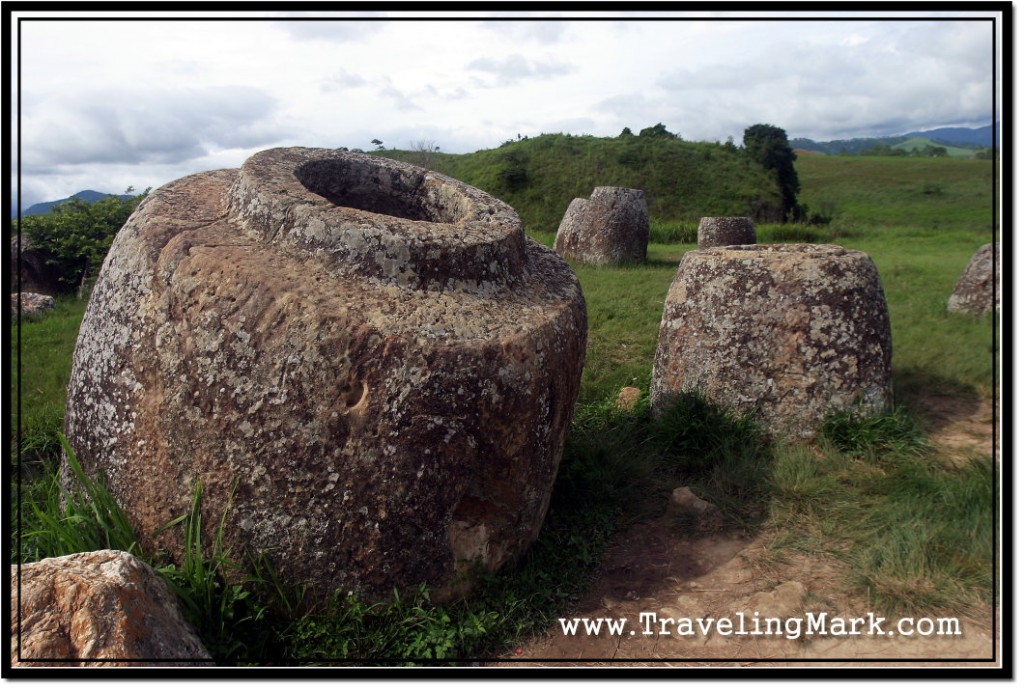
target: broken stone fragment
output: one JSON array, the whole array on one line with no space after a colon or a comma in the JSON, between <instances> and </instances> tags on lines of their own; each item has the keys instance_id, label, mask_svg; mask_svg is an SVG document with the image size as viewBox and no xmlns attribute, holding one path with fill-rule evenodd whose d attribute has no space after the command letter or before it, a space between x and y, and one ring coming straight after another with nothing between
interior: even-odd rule
<instances>
[{"instance_id":1,"label":"broken stone fragment","mask_svg":"<svg viewBox=\"0 0 1024 691\"><path fill-rule=\"evenodd\" d=\"M691 511L697 513L705 513L713 510L717 507L702 499L695 494L687 487L680 487L673 490L671 498L671 508L678 510Z\"/></svg>"},{"instance_id":2,"label":"broken stone fragment","mask_svg":"<svg viewBox=\"0 0 1024 691\"><path fill-rule=\"evenodd\" d=\"M195 486L201 482L204 536L207 543L224 516L224 542L236 559L265 552L286 580L380 597L425 581L439 598L457 592L476 564L492 572L530 546L543 521L579 387L586 340L586 311L577 278L558 255L525 236L517 214L503 202L451 178L383 157L323 149L289 148L258 152L238 170L211 171L177 180L149 194L115 239L88 306L75 352L65 431L85 470L103 472L147 550L183 551L180 532L155 530L188 511Z\"/></svg>"},{"instance_id":3,"label":"broken stone fragment","mask_svg":"<svg viewBox=\"0 0 1024 691\"><path fill-rule=\"evenodd\" d=\"M55 300L52 296L28 292L12 293L10 297L11 316L16 318L19 314L23 318L33 318L41 316L55 309L56 304Z\"/></svg>"},{"instance_id":4,"label":"broken stone fragment","mask_svg":"<svg viewBox=\"0 0 1024 691\"><path fill-rule=\"evenodd\" d=\"M557 231L554 247L556 252L564 257L595 265L643 263L646 259L649 236L649 220L644 191L615 187L596 187L589 199L575 199L570 203Z\"/></svg>"},{"instance_id":5,"label":"broken stone fragment","mask_svg":"<svg viewBox=\"0 0 1024 691\"><path fill-rule=\"evenodd\" d=\"M995 287L998 281L999 270L998 261L998 243L989 243L979 248L961 275L947 303L947 311L952 312L960 312L980 316L992 310L994 305L998 309L998 297Z\"/></svg>"},{"instance_id":6,"label":"broken stone fragment","mask_svg":"<svg viewBox=\"0 0 1024 691\"><path fill-rule=\"evenodd\" d=\"M48 559L11 568L11 626L11 666L125 666L194 665L209 664L210 656L192 628L183 617L177 600L161 576L148 565L125 551L105 550Z\"/></svg>"},{"instance_id":7,"label":"broken stone fragment","mask_svg":"<svg viewBox=\"0 0 1024 691\"><path fill-rule=\"evenodd\" d=\"M654 414L662 412L677 394L698 392L725 408L754 415L773 435L807 438L815 434L824 418L835 411L881 412L892 405L891 338L887 305L878 272L867 254L832 245L792 244L717 247L685 253L666 299L652 376L651 397Z\"/></svg>"},{"instance_id":8,"label":"broken stone fragment","mask_svg":"<svg viewBox=\"0 0 1024 691\"><path fill-rule=\"evenodd\" d=\"M642 392L639 388L626 386L622 388L617 396L615 404L619 409L626 410L632 410L638 403L642 396Z\"/></svg>"}]
</instances>

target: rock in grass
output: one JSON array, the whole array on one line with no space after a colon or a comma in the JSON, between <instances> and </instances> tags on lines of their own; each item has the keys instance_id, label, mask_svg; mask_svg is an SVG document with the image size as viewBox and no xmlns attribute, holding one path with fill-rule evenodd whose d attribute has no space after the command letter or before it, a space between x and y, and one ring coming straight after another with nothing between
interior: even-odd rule
<instances>
[{"instance_id":1,"label":"rock in grass","mask_svg":"<svg viewBox=\"0 0 1024 691\"><path fill-rule=\"evenodd\" d=\"M698 231L698 249L706 249L717 246L744 245L756 244L756 233L753 221L746 217L705 217L700 220Z\"/></svg>"},{"instance_id":2,"label":"rock in grass","mask_svg":"<svg viewBox=\"0 0 1024 691\"><path fill-rule=\"evenodd\" d=\"M505 203L453 179L386 158L331 150L291 148L259 152L237 170L214 171L183 178L151 193L117 236L88 306L74 358L65 433L87 472L102 470L146 548L183 552L180 531L153 532L188 511L195 484L201 480L204 536L208 545L223 514L225 543L235 558L265 552L287 581L353 590L373 598L425 582L445 596L476 563L491 572L525 551L540 531L579 388L586 340L586 315L580 286L565 261L524 235L519 217Z\"/></svg>"},{"instance_id":3,"label":"rock in grass","mask_svg":"<svg viewBox=\"0 0 1024 691\"><path fill-rule=\"evenodd\" d=\"M615 403L616 407L623 410L631 410L636 407L642 396L642 391L635 387L628 386L622 388L617 396Z\"/></svg>"},{"instance_id":4,"label":"rock in grass","mask_svg":"<svg viewBox=\"0 0 1024 691\"><path fill-rule=\"evenodd\" d=\"M947 311L952 312L961 312L980 316L992 310L994 305L998 309L998 299L995 288L998 277L998 243L990 243L982 246L974 255L959 279L947 303Z\"/></svg>"},{"instance_id":5,"label":"rock in grass","mask_svg":"<svg viewBox=\"0 0 1024 691\"><path fill-rule=\"evenodd\" d=\"M184 619L176 599L161 576L145 563L125 551L105 550L48 559L11 568L11 666L140 666L209 664L210 656L192 628Z\"/></svg>"},{"instance_id":6,"label":"rock in grass","mask_svg":"<svg viewBox=\"0 0 1024 691\"><path fill-rule=\"evenodd\" d=\"M670 503L670 508L691 511L700 514L715 510L715 506L697 496L689 487L678 487L672 492Z\"/></svg>"},{"instance_id":7,"label":"rock in grass","mask_svg":"<svg viewBox=\"0 0 1024 691\"><path fill-rule=\"evenodd\" d=\"M55 300L52 296L28 292L12 293L10 299L11 314L12 318L17 318L19 314L19 306L21 318L34 318L39 317L54 309L56 305Z\"/></svg>"},{"instance_id":8,"label":"rock in grass","mask_svg":"<svg viewBox=\"0 0 1024 691\"><path fill-rule=\"evenodd\" d=\"M719 247L685 253L667 297L657 345L651 390L652 408L657 415L681 392L700 392L716 404L744 413L750 412L771 432L780 436L813 437L823 419L833 411L854 409L873 414L890 407L892 395L891 356L892 350L888 309L878 273L868 255L832 245L797 244Z\"/></svg>"},{"instance_id":9,"label":"rock in grass","mask_svg":"<svg viewBox=\"0 0 1024 691\"><path fill-rule=\"evenodd\" d=\"M10 238L11 265L12 267L10 287L12 291L21 291L25 293L55 294L60 291L59 272L56 267L53 254L38 248L28 234L23 233Z\"/></svg>"},{"instance_id":10,"label":"rock in grass","mask_svg":"<svg viewBox=\"0 0 1024 691\"><path fill-rule=\"evenodd\" d=\"M645 262L649 235L649 221L645 197L642 190L614 187L596 187L589 199L575 199L570 203L557 231L554 247L556 252L564 257L595 265L616 265Z\"/></svg>"}]
</instances>

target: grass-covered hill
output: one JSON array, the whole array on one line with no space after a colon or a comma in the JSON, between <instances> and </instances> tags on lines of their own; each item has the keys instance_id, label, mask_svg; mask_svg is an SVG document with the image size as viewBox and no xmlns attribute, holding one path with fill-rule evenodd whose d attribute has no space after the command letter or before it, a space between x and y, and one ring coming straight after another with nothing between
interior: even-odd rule
<instances>
[{"instance_id":1,"label":"grass-covered hill","mask_svg":"<svg viewBox=\"0 0 1024 691\"><path fill-rule=\"evenodd\" d=\"M901 142L893 147L912 153L916 151L925 151L927 146L940 147L945 150L947 156L955 158L974 158L979 154L979 149L975 148L968 148L939 143L932 139L923 137L912 137Z\"/></svg>"},{"instance_id":2,"label":"grass-covered hill","mask_svg":"<svg viewBox=\"0 0 1024 691\"><path fill-rule=\"evenodd\" d=\"M998 125L976 128L947 127L926 131L917 131L895 136L835 140L824 142L803 138L795 138L790 141L792 148L834 155L854 155L868 153L873 149L885 148L898 149L911 153L915 148L923 152L926 146L945 148L947 156L965 158L983 157L984 152L999 144L999 130Z\"/></svg>"},{"instance_id":3,"label":"grass-covered hill","mask_svg":"<svg viewBox=\"0 0 1024 691\"><path fill-rule=\"evenodd\" d=\"M745 151L730 144L683 141L675 138L628 135L611 138L547 134L506 143L497 148L459 155L436 152L389 150L378 153L434 169L489 192L517 209L527 232L535 235L554 234L572 198L589 196L596 186L617 186L644 190L651 220L694 221L710 215L744 215L765 223L781 220L781 197L775 181Z\"/></svg>"}]
</instances>

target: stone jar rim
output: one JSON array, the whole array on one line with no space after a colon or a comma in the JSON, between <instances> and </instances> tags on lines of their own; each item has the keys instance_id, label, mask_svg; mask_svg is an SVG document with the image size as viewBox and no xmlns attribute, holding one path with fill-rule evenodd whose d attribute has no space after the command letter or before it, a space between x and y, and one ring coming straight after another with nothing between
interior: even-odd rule
<instances>
[{"instance_id":1,"label":"stone jar rim","mask_svg":"<svg viewBox=\"0 0 1024 691\"><path fill-rule=\"evenodd\" d=\"M783 255L787 254L823 257L830 256L857 256L865 254L857 250L851 250L835 244L793 243L779 243L777 244L752 244L724 245L695 250L690 253L701 255L743 258L751 258L758 256Z\"/></svg>"},{"instance_id":2,"label":"stone jar rim","mask_svg":"<svg viewBox=\"0 0 1024 691\"><path fill-rule=\"evenodd\" d=\"M439 173L380 156L330 149L294 147L262 151L245 160L229 196L229 214L242 225L247 235L260 242L293 247L319 256L336 274L361 276L374 282L418 288L497 289L515 284L525 266L525 236L519 217L511 207L483 191Z\"/></svg>"}]
</instances>

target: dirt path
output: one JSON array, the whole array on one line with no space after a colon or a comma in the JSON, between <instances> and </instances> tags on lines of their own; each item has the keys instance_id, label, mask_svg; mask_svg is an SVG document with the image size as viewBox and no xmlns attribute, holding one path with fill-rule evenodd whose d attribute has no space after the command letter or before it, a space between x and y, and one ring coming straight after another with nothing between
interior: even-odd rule
<instances>
[{"instance_id":1,"label":"dirt path","mask_svg":"<svg viewBox=\"0 0 1024 691\"><path fill-rule=\"evenodd\" d=\"M600 634L587 634L580 623L574 636L557 623L542 636L527 641L501 665L519 666L614 665L686 666L827 665L993 666L995 635L991 610L959 617L960 635L900 635L897 619L879 620L872 636L868 604L849 595L841 587L843 566L837 562L788 550L770 552L771 534L761 534L752 539L724 531L696 538L667 515L635 526L620 536L605 557L595 583L569 617L603 622ZM925 400L931 441L948 449L953 459L992 452L992 406L948 397L931 397ZM825 613L826 629L839 634L837 619L848 634L856 626L862 635L823 635L804 631L787 635L753 635L776 625L767 618L798 619L807 627L807 613L813 614L815 627ZM611 633L604 627L623 621L621 633ZM850 618L865 618L863 623L853 624ZM930 622L920 622L925 631Z\"/></svg>"}]
</instances>

